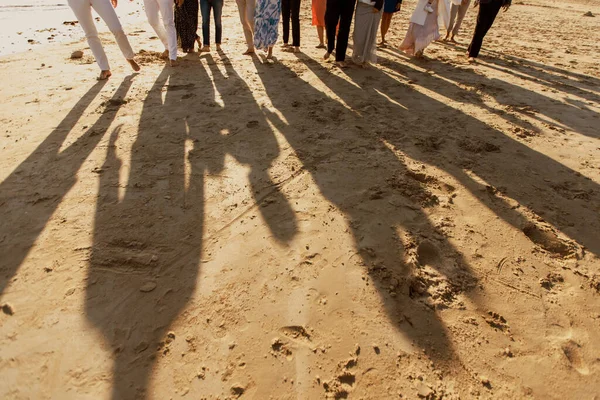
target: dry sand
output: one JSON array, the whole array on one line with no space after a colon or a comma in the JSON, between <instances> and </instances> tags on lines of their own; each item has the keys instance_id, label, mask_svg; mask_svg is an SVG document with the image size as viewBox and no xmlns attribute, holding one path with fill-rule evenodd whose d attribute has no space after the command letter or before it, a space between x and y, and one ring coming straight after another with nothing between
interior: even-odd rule
<instances>
[{"instance_id":1,"label":"dry sand","mask_svg":"<svg viewBox=\"0 0 600 400\"><path fill-rule=\"evenodd\" d=\"M167 68L155 57L161 46L143 20L129 28L144 70L132 76L113 41L105 45L113 64L113 76L108 83L95 83L97 69L87 49L82 60L68 60L72 51L85 48L86 44L54 45L0 59L2 133L0 139L0 399L314 399L479 398L592 399L600 397L600 18L582 16L587 10L600 15L598 2L535 0L517 3L491 28L479 64L467 64L463 53L476 16L471 9L457 47L435 42L427 51L429 60L415 61L397 51L415 2L409 0L393 22L389 48L381 50L378 68L338 70L321 61L306 1L303 7L303 54L276 52L276 63L240 56L244 48L235 2L226 3L224 52L186 56L178 69Z\"/></svg>"}]
</instances>

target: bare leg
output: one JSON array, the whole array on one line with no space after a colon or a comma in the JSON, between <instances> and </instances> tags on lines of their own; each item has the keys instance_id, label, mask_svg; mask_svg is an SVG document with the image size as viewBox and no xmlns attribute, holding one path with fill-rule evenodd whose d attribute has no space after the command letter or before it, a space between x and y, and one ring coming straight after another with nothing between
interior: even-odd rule
<instances>
[{"instance_id":1,"label":"bare leg","mask_svg":"<svg viewBox=\"0 0 600 400\"><path fill-rule=\"evenodd\" d=\"M267 59L270 60L273 58L273 48L272 46L268 48Z\"/></svg>"},{"instance_id":2,"label":"bare leg","mask_svg":"<svg viewBox=\"0 0 600 400\"><path fill-rule=\"evenodd\" d=\"M134 59L129 59L127 60L130 65L135 72L136 72L140 71L140 67Z\"/></svg>"},{"instance_id":3,"label":"bare leg","mask_svg":"<svg viewBox=\"0 0 600 400\"><path fill-rule=\"evenodd\" d=\"M381 33L382 41L381 39L380 45L384 45L388 42L385 39L386 34L390 27L393 14L389 13L383 13L381 24Z\"/></svg>"},{"instance_id":4,"label":"bare leg","mask_svg":"<svg viewBox=\"0 0 600 400\"><path fill-rule=\"evenodd\" d=\"M107 80L112 74L110 70L102 70L97 80L101 81L102 80Z\"/></svg>"},{"instance_id":5,"label":"bare leg","mask_svg":"<svg viewBox=\"0 0 600 400\"><path fill-rule=\"evenodd\" d=\"M319 39L319 46L318 44L317 48L325 48L324 39L324 27L320 26L316 26Z\"/></svg>"},{"instance_id":6,"label":"bare leg","mask_svg":"<svg viewBox=\"0 0 600 400\"><path fill-rule=\"evenodd\" d=\"M236 0L240 16L240 20L243 27L245 37L247 45L247 50L242 55L251 55L255 53L253 38L254 21L255 13L255 0Z\"/></svg>"}]
</instances>

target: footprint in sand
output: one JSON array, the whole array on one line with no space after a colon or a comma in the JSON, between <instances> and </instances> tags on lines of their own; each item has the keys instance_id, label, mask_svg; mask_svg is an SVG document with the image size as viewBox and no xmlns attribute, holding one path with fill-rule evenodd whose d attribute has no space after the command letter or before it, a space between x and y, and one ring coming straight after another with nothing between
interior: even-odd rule
<instances>
[{"instance_id":1,"label":"footprint in sand","mask_svg":"<svg viewBox=\"0 0 600 400\"><path fill-rule=\"evenodd\" d=\"M589 375L589 369L583 359L582 354L582 346L573 340L570 339L562 344L561 348L565 356L569 362L572 367L582 375Z\"/></svg>"}]
</instances>

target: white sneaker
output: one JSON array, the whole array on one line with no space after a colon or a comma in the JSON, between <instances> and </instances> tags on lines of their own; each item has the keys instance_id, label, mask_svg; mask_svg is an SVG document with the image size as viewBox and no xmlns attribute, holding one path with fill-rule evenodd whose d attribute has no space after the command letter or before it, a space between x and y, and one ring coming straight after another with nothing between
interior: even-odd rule
<instances>
[{"instance_id":1,"label":"white sneaker","mask_svg":"<svg viewBox=\"0 0 600 400\"><path fill-rule=\"evenodd\" d=\"M434 11L430 4L428 3L427 3L424 8L425 11L429 13L432 13Z\"/></svg>"}]
</instances>

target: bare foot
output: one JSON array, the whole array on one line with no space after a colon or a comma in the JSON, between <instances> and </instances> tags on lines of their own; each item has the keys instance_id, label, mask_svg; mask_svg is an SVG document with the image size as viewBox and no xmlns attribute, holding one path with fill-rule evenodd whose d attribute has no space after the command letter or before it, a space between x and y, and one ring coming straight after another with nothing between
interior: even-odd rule
<instances>
[{"instance_id":1,"label":"bare foot","mask_svg":"<svg viewBox=\"0 0 600 400\"><path fill-rule=\"evenodd\" d=\"M455 39L454 36L450 38L450 42L457 44L458 43Z\"/></svg>"},{"instance_id":2,"label":"bare foot","mask_svg":"<svg viewBox=\"0 0 600 400\"><path fill-rule=\"evenodd\" d=\"M165 60L169 58L169 52L168 50L164 50L161 54L160 58Z\"/></svg>"},{"instance_id":3,"label":"bare foot","mask_svg":"<svg viewBox=\"0 0 600 400\"><path fill-rule=\"evenodd\" d=\"M269 47L268 50L266 58L268 60L272 60L273 58L273 47Z\"/></svg>"},{"instance_id":4,"label":"bare foot","mask_svg":"<svg viewBox=\"0 0 600 400\"><path fill-rule=\"evenodd\" d=\"M141 69L140 67L134 59L130 59L128 60L127 60L130 65L135 72L141 71L139 70Z\"/></svg>"},{"instance_id":5,"label":"bare foot","mask_svg":"<svg viewBox=\"0 0 600 400\"><path fill-rule=\"evenodd\" d=\"M179 64L177 60L169 60L169 63L171 67L177 67Z\"/></svg>"},{"instance_id":6,"label":"bare foot","mask_svg":"<svg viewBox=\"0 0 600 400\"><path fill-rule=\"evenodd\" d=\"M243 54L244 55L251 55L255 53L255 52L254 48L250 48L246 50Z\"/></svg>"},{"instance_id":7,"label":"bare foot","mask_svg":"<svg viewBox=\"0 0 600 400\"><path fill-rule=\"evenodd\" d=\"M210 46L207 45L203 46L200 50L200 52L209 52L211 51Z\"/></svg>"},{"instance_id":8,"label":"bare foot","mask_svg":"<svg viewBox=\"0 0 600 400\"><path fill-rule=\"evenodd\" d=\"M110 70L102 70L97 80L101 81L102 80L107 80L112 74Z\"/></svg>"},{"instance_id":9,"label":"bare foot","mask_svg":"<svg viewBox=\"0 0 600 400\"><path fill-rule=\"evenodd\" d=\"M323 58L325 59L323 60L328 60L330 58L331 54L330 52L326 52Z\"/></svg>"},{"instance_id":10,"label":"bare foot","mask_svg":"<svg viewBox=\"0 0 600 400\"><path fill-rule=\"evenodd\" d=\"M415 53L415 57L418 59L423 59L425 58L422 50L420 51L419 51Z\"/></svg>"},{"instance_id":11,"label":"bare foot","mask_svg":"<svg viewBox=\"0 0 600 400\"><path fill-rule=\"evenodd\" d=\"M341 69L347 68L347 64L343 61L336 61L335 64L338 68L343 68Z\"/></svg>"},{"instance_id":12,"label":"bare foot","mask_svg":"<svg viewBox=\"0 0 600 400\"><path fill-rule=\"evenodd\" d=\"M217 51L221 51L221 44L216 44L216 49Z\"/></svg>"},{"instance_id":13,"label":"bare foot","mask_svg":"<svg viewBox=\"0 0 600 400\"><path fill-rule=\"evenodd\" d=\"M293 51L295 53L299 53L300 51L300 47L298 46L294 46Z\"/></svg>"},{"instance_id":14,"label":"bare foot","mask_svg":"<svg viewBox=\"0 0 600 400\"><path fill-rule=\"evenodd\" d=\"M315 47L318 49L325 49L326 47L324 43L321 43L317 46Z\"/></svg>"},{"instance_id":15,"label":"bare foot","mask_svg":"<svg viewBox=\"0 0 600 400\"><path fill-rule=\"evenodd\" d=\"M474 63L476 62L476 58L472 57L468 57L467 61L470 63Z\"/></svg>"},{"instance_id":16,"label":"bare foot","mask_svg":"<svg viewBox=\"0 0 600 400\"><path fill-rule=\"evenodd\" d=\"M291 46L287 43L283 43L281 47L286 48L286 47L290 47Z\"/></svg>"}]
</instances>

